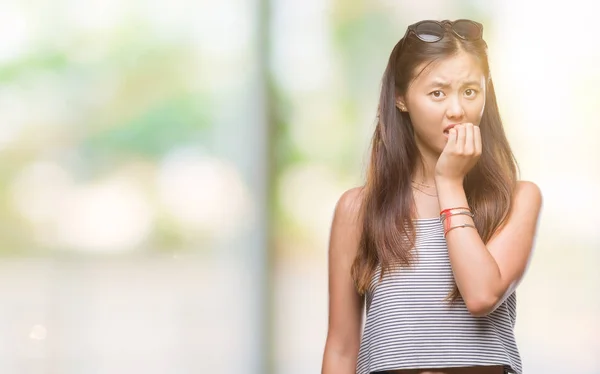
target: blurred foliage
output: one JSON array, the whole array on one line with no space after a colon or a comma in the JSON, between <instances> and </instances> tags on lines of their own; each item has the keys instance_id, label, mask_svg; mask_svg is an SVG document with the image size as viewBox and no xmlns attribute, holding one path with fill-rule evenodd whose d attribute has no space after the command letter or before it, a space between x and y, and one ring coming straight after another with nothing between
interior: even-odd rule
<instances>
[{"instance_id":1,"label":"blurred foliage","mask_svg":"<svg viewBox=\"0 0 600 374\"><path fill-rule=\"evenodd\" d=\"M146 108L134 118L109 128L105 131L100 131L91 135L82 143L82 147L86 150L86 154L97 154L106 156L110 155L121 160L128 155L142 155L153 159L164 155L176 146L190 143L197 144L208 136L204 130L208 130L209 118L205 109L207 101L205 98L189 95L180 98L176 97L161 101L152 107Z\"/></svg>"},{"instance_id":2,"label":"blurred foliage","mask_svg":"<svg viewBox=\"0 0 600 374\"><path fill-rule=\"evenodd\" d=\"M129 23L105 30L105 33L86 32L63 34L61 40L53 39L58 35L42 35L21 54L0 63L0 82L16 101L28 108L22 121L8 124L17 127L17 137L5 145L3 152L4 163L0 169L0 217L2 236L1 253L33 254L43 250L37 241L29 223L15 210L10 189L18 173L31 162L42 160L53 162L64 168L80 183L92 183L97 179L131 162L157 163L163 157L178 147L211 147L209 133L213 119L214 96L199 78L199 58L197 48L186 38L165 38L161 30L130 17ZM146 244L149 249L179 247L185 243L180 229L163 214L159 214L155 230ZM47 118L44 111L38 112L35 107L39 105L61 105L49 108L54 116Z\"/></svg>"}]
</instances>

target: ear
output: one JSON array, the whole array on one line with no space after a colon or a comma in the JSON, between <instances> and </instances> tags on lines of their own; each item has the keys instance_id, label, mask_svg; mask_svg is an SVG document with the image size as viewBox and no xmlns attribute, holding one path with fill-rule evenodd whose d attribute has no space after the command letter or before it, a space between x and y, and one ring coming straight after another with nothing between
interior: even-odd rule
<instances>
[{"instance_id":1,"label":"ear","mask_svg":"<svg viewBox=\"0 0 600 374\"><path fill-rule=\"evenodd\" d=\"M396 99L396 107L402 112L408 112L408 111L404 98L401 96L397 96Z\"/></svg>"}]
</instances>

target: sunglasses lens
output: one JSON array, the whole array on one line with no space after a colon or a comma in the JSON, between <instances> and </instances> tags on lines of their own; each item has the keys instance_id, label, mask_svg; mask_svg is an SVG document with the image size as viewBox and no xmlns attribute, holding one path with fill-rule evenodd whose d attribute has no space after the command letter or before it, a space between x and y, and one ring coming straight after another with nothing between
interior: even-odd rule
<instances>
[{"instance_id":1,"label":"sunglasses lens","mask_svg":"<svg viewBox=\"0 0 600 374\"><path fill-rule=\"evenodd\" d=\"M454 23L453 27L457 34L458 34L465 39L469 40L473 40L477 39L481 37L481 30L479 26L475 23L471 21L466 20L462 20Z\"/></svg>"},{"instance_id":2,"label":"sunglasses lens","mask_svg":"<svg viewBox=\"0 0 600 374\"><path fill-rule=\"evenodd\" d=\"M416 26L415 31L418 38L426 42L433 42L441 40L443 36L445 31L442 25L434 22L422 22Z\"/></svg>"}]
</instances>

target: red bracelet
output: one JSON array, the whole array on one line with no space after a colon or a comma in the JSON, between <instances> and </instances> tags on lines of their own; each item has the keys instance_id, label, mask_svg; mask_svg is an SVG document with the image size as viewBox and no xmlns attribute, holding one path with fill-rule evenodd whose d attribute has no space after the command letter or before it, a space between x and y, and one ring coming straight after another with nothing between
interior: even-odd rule
<instances>
[{"instance_id":1,"label":"red bracelet","mask_svg":"<svg viewBox=\"0 0 600 374\"><path fill-rule=\"evenodd\" d=\"M440 214L440 218L441 220L444 224L444 230L448 230L450 228L451 224L451 216L456 215L468 215L472 217L473 218L474 217L472 213L468 207L458 207L456 208L450 208L442 210Z\"/></svg>"},{"instance_id":2,"label":"red bracelet","mask_svg":"<svg viewBox=\"0 0 600 374\"><path fill-rule=\"evenodd\" d=\"M445 214L454 210L468 210L470 213L470 208L468 207L458 207L454 208L450 208L442 210L440 213L441 216L445 215Z\"/></svg>"}]
</instances>

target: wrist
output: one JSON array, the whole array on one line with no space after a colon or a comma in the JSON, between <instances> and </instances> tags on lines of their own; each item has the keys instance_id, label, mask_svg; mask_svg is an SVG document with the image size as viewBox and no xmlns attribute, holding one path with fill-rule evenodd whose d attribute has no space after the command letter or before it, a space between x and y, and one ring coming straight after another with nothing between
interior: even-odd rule
<instances>
[{"instance_id":1,"label":"wrist","mask_svg":"<svg viewBox=\"0 0 600 374\"><path fill-rule=\"evenodd\" d=\"M436 187L441 188L454 187L463 186L463 178L455 178L439 177L435 177L435 181Z\"/></svg>"}]
</instances>

